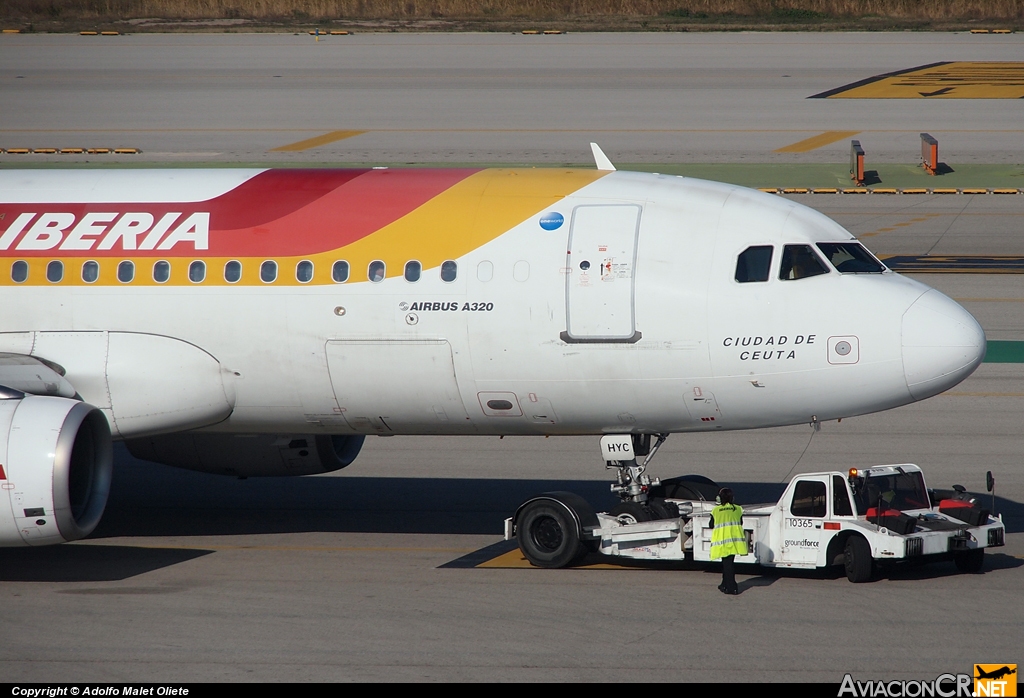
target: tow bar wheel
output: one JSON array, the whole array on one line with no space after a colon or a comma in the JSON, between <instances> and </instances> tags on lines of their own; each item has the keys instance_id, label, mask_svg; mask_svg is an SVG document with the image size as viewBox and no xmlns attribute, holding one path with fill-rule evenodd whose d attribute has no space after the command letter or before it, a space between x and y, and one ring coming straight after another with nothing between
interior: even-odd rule
<instances>
[{"instance_id":1,"label":"tow bar wheel","mask_svg":"<svg viewBox=\"0 0 1024 698\"><path fill-rule=\"evenodd\" d=\"M533 565L544 568L561 568L569 565L586 555L586 550L580 539L576 522L565 506L550 500L539 500L527 504L520 514L517 524L517 538L520 549L526 559Z\"/></svg>"}]
</instances>

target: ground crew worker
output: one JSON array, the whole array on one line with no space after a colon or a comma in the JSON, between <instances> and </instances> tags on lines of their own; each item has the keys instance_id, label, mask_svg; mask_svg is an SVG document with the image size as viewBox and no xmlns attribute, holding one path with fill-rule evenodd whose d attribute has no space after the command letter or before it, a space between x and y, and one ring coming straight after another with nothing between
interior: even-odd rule
<instances>
[{"instance_id":1,"label":"ground crew worker","mask_svg":"<svg viewBox=\"0 0 1024 698\"><path fill-rule=\"evenodd\" d=\"M723 564L723 580L718 589L727 595L739 595L739 590L735 579L734 560L736 555L746 555L748 551L745 534L742 525L743 509L733 502L733 491L729 488L721 488L717 499L718 505L712 510L711 523L713 527L710 554L712 560L721 559Z\"/></svg>"}]
</instances>

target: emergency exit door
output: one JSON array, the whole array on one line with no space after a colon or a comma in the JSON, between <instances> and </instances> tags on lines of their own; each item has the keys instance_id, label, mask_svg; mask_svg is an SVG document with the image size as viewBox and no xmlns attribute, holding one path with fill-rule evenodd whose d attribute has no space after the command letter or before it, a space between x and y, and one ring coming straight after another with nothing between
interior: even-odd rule
<instances>
[{"instance_id":1,"label":"emergency exit door","mask_svg":"<svg viewBox=\"0 0 1024 698\"><path fill-rule=\"evenodd\" d=\"M635 329L635 267L641 207L637 205L596 205L576 207L573 212L567 249L566 296L567 328L561 338L568 342L636 342L641 336Z\"/></svg>"}]
</instances>

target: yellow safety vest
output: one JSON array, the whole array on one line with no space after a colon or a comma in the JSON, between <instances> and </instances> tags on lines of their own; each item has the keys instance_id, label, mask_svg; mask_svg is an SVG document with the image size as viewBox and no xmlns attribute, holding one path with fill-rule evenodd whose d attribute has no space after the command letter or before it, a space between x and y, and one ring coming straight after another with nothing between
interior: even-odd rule
<instances>
[{"instance_id":1,"label":"yellow safety vest","mask_svg":"<svg viewBox=\"0 0 1024 698\"><path fill-rule=\"evenodd\" d=\"M714 523L711 542L710 558L714 560L733 555L746 555L748 551L745 533L742 526L743 509L739 506L732 504L716 506L712 512Z\"/></svg>"}]
</instances>

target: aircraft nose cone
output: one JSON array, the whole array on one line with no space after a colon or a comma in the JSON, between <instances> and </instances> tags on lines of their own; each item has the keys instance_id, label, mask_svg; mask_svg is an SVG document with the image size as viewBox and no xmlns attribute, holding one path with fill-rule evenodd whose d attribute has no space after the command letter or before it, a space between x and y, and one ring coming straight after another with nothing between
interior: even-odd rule
<instances>
[{"instance_id":1,"label":"aircraft nose cone","mask_svg":"<svg viewBox=\"0 0 1024 698\"><path fill-rule=\"evenodd\" d=\"M984 358L986 347L985 333L975 318L956 302L936 290L929 290L914 302L905 313L902 320L902 350L905 378L911 394L917 401L938 394L958 384L973 372Z\"/></svg>"}]
</instances>

